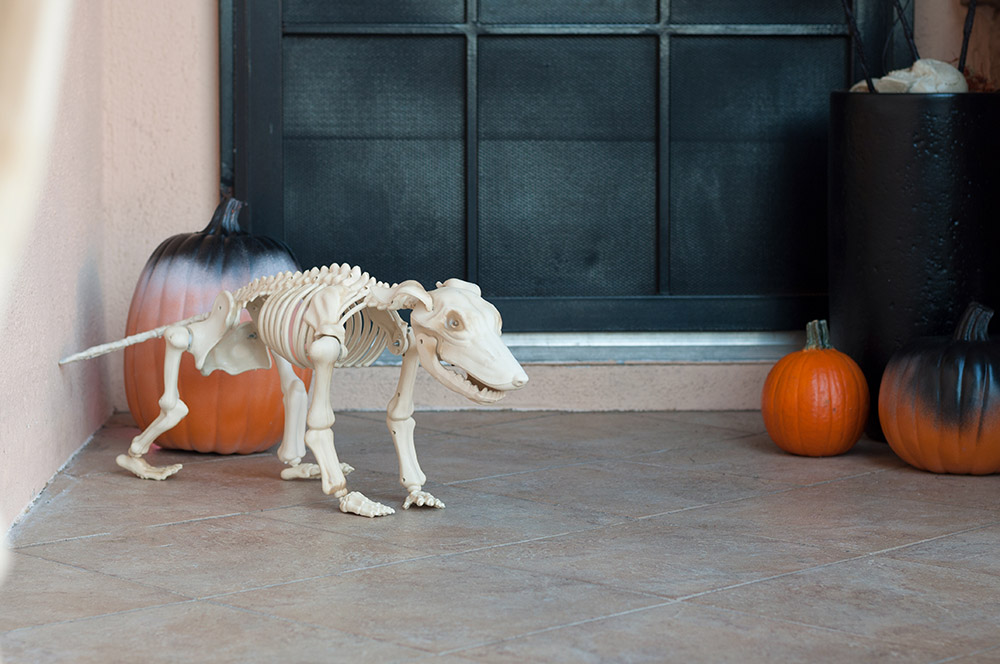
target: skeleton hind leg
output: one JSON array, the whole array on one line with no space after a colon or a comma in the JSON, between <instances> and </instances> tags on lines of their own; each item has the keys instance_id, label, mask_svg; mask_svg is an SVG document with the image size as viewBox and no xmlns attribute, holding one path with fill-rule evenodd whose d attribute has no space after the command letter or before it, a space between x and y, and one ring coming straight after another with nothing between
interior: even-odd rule
<instances>
[{"instance_id":1,"label":"skeleton hind leg","mask_svg":"<svg viewBox=\"0 0 1000 664\"><path fill-rule=\"evenodd\" d=\"M182 463L163 467L156 467L149 464L143 457L157 437L176 426L188 413L188 407L180 398L178 387L178 378L181 359L185 351L190 347L191 334L187 327L175 326L167 329L163 335L166 342L164 366L164 391L159 401L160 414L149 426L133 439L127 454L120 454L116 460L117 464L144 479L163 480L178 472L182 467Z\"/></svg>"}]
</instances>

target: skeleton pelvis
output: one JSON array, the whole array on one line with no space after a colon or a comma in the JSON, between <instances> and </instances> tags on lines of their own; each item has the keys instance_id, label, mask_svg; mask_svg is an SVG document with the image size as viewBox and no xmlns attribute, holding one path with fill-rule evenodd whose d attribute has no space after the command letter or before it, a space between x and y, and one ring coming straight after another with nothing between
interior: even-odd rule
<instances>
[{"instance_id":1,"label":"skeleton pelvis","mask_svg":"<svg viewBox=\"0 0 1000 664\"><path fill-rule=\"evenodd\" d=\"M271 365L271 356L265 344L260 340L256 325L252 322L244 322L228 332L222 338L206 355L201 371L205 376L216 370L223 370L230 374L237 374L247 371L259 369L268 369Z\"/></svg>"}]
</instances>

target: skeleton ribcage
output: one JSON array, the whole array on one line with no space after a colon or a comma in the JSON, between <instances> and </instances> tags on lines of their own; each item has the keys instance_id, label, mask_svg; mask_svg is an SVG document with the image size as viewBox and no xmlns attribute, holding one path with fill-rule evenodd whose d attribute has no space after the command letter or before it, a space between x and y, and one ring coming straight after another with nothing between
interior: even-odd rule
<instances>
[{"instance_id":1,"label":"skeleton ribcage","mask_svg":"<svg viewBox=\"0 0 1000 664\"><path fill-rule=\"evenodd\" d=\"M308 323L308 313L319 293L327 288L337 288L321 283L307 283L266 297L255 317L261 340L275 353L299 367L313 368L307 352L317 333L317 329ZM404 325L394 312L376 310L365 306L364 298L356 293L352 299L349 295L338 309L324 319L323 324L336 329L345 349L342 359L335 364L339 367L367 366L374 362L389 345L398 341ZM251 313L256 310L257 306L250 306Z\"/></svg>"}]
</instances>

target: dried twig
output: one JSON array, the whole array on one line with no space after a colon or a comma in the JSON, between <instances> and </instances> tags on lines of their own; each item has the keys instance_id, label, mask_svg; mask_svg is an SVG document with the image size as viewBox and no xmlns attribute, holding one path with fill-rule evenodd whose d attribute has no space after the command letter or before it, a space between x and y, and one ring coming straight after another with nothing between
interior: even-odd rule
<instances>
[{"instance_id":1,"label":"dried twig","mask_svg":"<svg viewBox=\"0 0 1000 664\"><path fill-rule=\"evenodd\" d=\"M854 44L862 71L864 75L869 92L873 93L877 92L867 66L865 58L864 51L855 17L850 6L850 0L841 0L847 20L851 39Z\"/></svg>"},{"instance_id":2,"label":"dried twig","mask_svg":"<svg viewBox=\"0 0 1000 664\"><path fill-rule=\"evenodd\" d=\"M894 5L906 40L910 50L913 60L915 61L920 59L914 38L913 32L906 19L900 0L893 0Z\"/></svg>"},{"instance_id":3,"label":"dried twig","mask_svg":"<svg viewBox=\"0 0 1000 664\"><path fill-rule=\"evenodd\" d=\"M964 74L968 45L972 30L976 7L976 0L969 0L966 18L963 33L963 38L960 57L958 65L958 70Z\"/></svg>"}]
</instances>

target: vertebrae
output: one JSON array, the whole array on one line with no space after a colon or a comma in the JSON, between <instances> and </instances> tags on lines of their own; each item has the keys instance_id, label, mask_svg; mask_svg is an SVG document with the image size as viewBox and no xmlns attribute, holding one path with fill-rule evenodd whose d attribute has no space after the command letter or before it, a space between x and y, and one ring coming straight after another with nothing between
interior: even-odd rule
<instances>
[{"instance_id":1,"label":"vertebrae","mask_svg":"<svg viewBox=\"0 0 1000 664\"><path fill-rule=\"evenodd\" d=\"M355 289L360 290L369 288L373 285L385 286L371 277L357 266L353 267L346 264L319 267L306 271L293 272L289 271L265 277L258 278L233 293L237 305L244 308L259 297L268 296L308 284L336 285L348 291Z\"/></svg>"}]
</instances>

